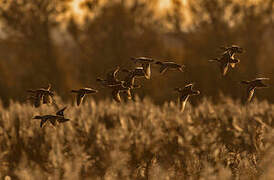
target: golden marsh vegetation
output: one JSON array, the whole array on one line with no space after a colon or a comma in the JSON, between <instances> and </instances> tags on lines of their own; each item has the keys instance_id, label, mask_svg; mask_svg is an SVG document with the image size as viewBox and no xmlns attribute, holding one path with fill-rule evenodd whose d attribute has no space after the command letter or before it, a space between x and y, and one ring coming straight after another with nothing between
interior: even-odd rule
<instances>
[{"instance_id":1,"label":"golden marsh vegetation","mask_svg":"<svg viewBox=\"0 0 274 180\"><path fill-rule=\"evenodd\" d=\"M245 106L239 102L226 98L215 105L209 99L202 99L197 106L187 105L184 112L180 112L177 106L172 102L161 105L156 105L149 99L140 100L137 98L135 102L131 102L119 104L106 100L97 102L89 99L79 107L75 105L68 106L65 115L71 121L54 127L49 123L40 129L40 121L31 118L35 115L57 112L54 107L45 105L39 108L34 108L30 105L14 102L7 108L1 107L0 116L0 178L24 179L134 179L273 179L274 137L273 129L274 123L274 104L270 104L266 101L255 101ZM64 104L59 100L60 105Z\"/></svg>"}]
</instances>

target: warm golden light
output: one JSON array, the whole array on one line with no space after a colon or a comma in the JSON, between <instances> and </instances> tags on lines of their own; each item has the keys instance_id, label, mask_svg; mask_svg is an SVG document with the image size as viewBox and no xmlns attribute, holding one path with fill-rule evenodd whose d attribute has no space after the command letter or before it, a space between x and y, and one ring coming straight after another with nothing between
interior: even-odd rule
<instances>
[{"instance_id":1,"label":"warm golden light","mask_svg":"<svg viewBox=\"0 0 274 180\"><path fill-rule=\"evenodd\" d=\"M82 9L80 7L80 3L84 0L73 0L71 4L72 10L74 14L78 15L82 15L83 13Z\"/></svg>"}]
</instances>

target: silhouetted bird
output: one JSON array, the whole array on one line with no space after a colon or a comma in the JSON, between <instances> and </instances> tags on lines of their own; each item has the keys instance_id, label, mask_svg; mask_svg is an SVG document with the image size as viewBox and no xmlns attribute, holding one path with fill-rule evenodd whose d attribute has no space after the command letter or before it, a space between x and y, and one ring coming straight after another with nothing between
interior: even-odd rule
<instances>
[{"instance_id":1,"label":"silhouetted bird","mask_svg":"<svg viewBox=\"0 0 274 180\"><path fill-rule=\"evenodd\" d=\"M135 57L131 58L135 63L138 63L142 65L145 75L146 80L147 79L150 79L151 77L151 63L155 62L154 61L152 58L144 57L133 58Z\"/></svg>"},{"instance_id":2,"label":"silhouetted bird","mask_svg":"<svg viewBox=\"0 0 274 180\"><path fill-rule=\"evenodd\" d=\"M195 95L199 95L200 93L200 91L191 89L193 88L193 84L189 84L187 85L183 88L175 88L174 90L179 93L180 93L179 101L180 103L181 108L180 106L181 111L184 111L186 103L189 97Z\"/></svg>"},{"instance_id":3,"label":"silhouetted bird","mask_svg":"<svg viewBox=\"0 0 274 180\"><path fill-rule=\"evenodd\" d=\"M163 62L157 61L155 64L162 66L160 68L160 73L163 74L169 69L177 70L181 72L183 72L183 70L185 66L183 65L178 64L174 62Z\"/></svg>"},{"instance_id":4,"label":"silhouetted bird","mask_svg":"<svg viewBox=\"0 0 274 180\"><path fill-rule=\"evenodd\" d=\"M69 121L69 119L65 118L64 115L64 111L66 108L65 106L64 108L58 111L57 111L56 115L50 115L36 116L32 118L35 119L39 119L41 120L40 125L41 129L42 128L44 124L48 121L54 126L57 124L55 123L63 123Z\"/></svg>"},{"instance_id":5,"label":"silhouetted bird","mask_svg":"<svg viewBox=\"0 0 274 180\"><path fill-rule=\"evenodd\" d=\"M263 80L269 80L269 78L256 78L256 79L249 81L241 81L242 85L243 84L249 85L247 87L247 96L246 101L249 102L250 102L254 94L256 88L264 88L269 87L263 83Z\"/></svg>"},{"instance_id":6,"label":"silhouetted bird","mask_svg":"<svg viewBox=\"0 0 274 180\"><path fill-rule=\"evenodd\" d=\"M85 96L85 95L90 94L96 93L99 91L94 89L88 88L82 88L78 90L71 90L72 93L77 93L77 105L79 106L82 102Z\"/></svg>"},{"instance_id":7,"label":"silhouetted bird","mask_svg":"<svg viewBox=\"0 0 274 180\"><path fill-rule=\"evenodd\" d=\"M226 54L222 54L224 55L220 58L216 58L208 61L211 62L218 62L219 64L220 70L222 75L225 76L227 73L229 66L229 65L233 68L234 68L236 64L240 62L240 60L235 58L232 58L227 52Z\"/></svg>"},{"instance_id":8,"label":"silhouetted bird","mask_svg":"<svg viewBox=\"0 0 274 180\"><path fill-rule=\"evenodd\" d=\"M120 68L118 65L115 70L108 72L106 76L106 79L99 78L95 79L102 84L104 86L114 85L121 84L121 83L120 79L119 81L117 77L119 70L120 72Z\"/></svg>"},{"instance_id":9,"label":"silhouetted bird","mask_svg":"<svg viewBox=\"0 0 274 180\"><path fill-rule=\"evenodd\" d=\"M32 101L32 102L35 107L39 107L41 104L41 103L46 104L55 103L53 104L57 106L54 99L54 93L49 89L51 89L51 85L49 83L48 88L42 88L34 90L28 90L26 91L30 93L30 96L27 98Z\"/></svg>"},{"instance_id":10,"label":"silhouetted bird","mask_svg":"<svg viewBox=\"0 0 274 180\"><path fill-rule=\"evenodd\" d=\"M136 70L131 71L127 70L123 70L128 73L128 74L122 82L121 80L121 84L113 85L107 87L109 87L113 89L112 94L113 99L117 102L120 103L121 101L120 92L125 92L127 95L127 99L132 99L131 90L134 89L142 87L140 85L135 85L135 79L136 77L140 77L142 76L142 72L138 70L134 69Z\"/></svg>"}]
</instances>

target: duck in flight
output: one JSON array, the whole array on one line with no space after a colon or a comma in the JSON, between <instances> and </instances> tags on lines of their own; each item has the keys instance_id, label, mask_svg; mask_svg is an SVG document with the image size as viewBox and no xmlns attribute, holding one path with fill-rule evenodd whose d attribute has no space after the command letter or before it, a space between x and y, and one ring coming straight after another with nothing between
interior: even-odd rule
<instances>
[{"instance_id":1,"label":"duck in flight","mask_svg":"<svg viewBox=\"0 0 274 180\"><path fill-rule=\"evenodd\" d=\"M120 71L120 67L118 66L113 70L108 72L106 76L106 79L99 78L95 79L103 85L103 86L116 85L121 83L121 82L118 78L117 76L119 71Z\"/></svg>"},{"instance_id":2,"label":"duck in flight","mask_svg":"<svg viewBox=\"0 0 274 180\"><path fill-rule=\"evenodd\" d=\"M175 88L174 90L180 94L179 97L180 108L182 112L184 111L185 107L186 104L190 96L197 95L201 94L199 93L201 92L197 90L193 90L193 84L189 84L187 85L183 88Z\"/></svg>"},{"instance_id":3,"label":"duck in flight","mask_svg":"<svg viewBox=\"0 0 274 180\"><path fill-rule=\"evenodd\" d=\"M57 123L63 123L68 121L70 120L64 117L64 112L67 107L64 107L64 108L56 112L56 115L48 115L38 116L34 116L33 119L36 119L41 120L40 125L41 129L48 120L53 126L56 126Z\"/></svg>"},{"instance_id":4,"label":"duck in flight","mask_svg":"<svg viewBox=\"0 0 274 180\"><path fill-rule=\"evenodd\" d=\"M166 74L164 73L168 70L172 70L170 69L175 70L177 70L181 72L183 72L183 71L185 67L184 65L181 65L174 62L170 62L166 61L164 62L158 61L154 64L160 65L160 73L162 74Z\"/></svg>"},{"instance_id":5,"label":"duck in flight","mask_svg":"<svg viewBox=\"0 0 274 180\"><path fill-rule=\"evenodd\" d=\"M145 76L146 79L150 79L151 77L151 64L154 63L154 59L146 57L136 57L138 58L133 57L131 58L135 63L135 64L139 63L142 66Z\"/></svg>"},{"instance_id":6,"label":"duck in flight","mask_svg":"<svg viewBox=\"0 0 274 180\"><path fill-rule=\"evenodd\" d=\"M225 76L227 73L230 65L232 68L236 67L234 66L240 62L240 60L239 59L231 57L229 53L225 53L227 54L223 54L223 56L219 58L214 58L216 59L209 60L209 62L217 62L219 64L220 70L222 75Z\"/></svg>"},{"instance_id":7,"label":"duck in flight","mask_svg":"<svg viewBox=\"0 0 274 180\"><path fill-rule=\"evenodd\" d=\"M247 85L247 95L246 102L251 102L253 96L255 91L255 89L260 88L265 88L269 87L267 85L263 83L263 81L268 80L270 79L268 78L256 78L256 79L249 81L243 80L245 81L241 81L241 83Z\"/></svg>"},{"instance_id":8,"label":"duck in flight","mask_svg":"<svg viewBox=\"0 0 274 180\"><path fill-rule=\"evenodd\" d=\"M45 104L50 104L52 103L57 106L54 98L54 94L51 90L51 84L49 84L47 88L41 88L33 90L27 90L27 92L31 94L30 95L28 98L32 102L35 107L40 107L42 103Z\"/></svg>"},{"instance_id":9,"label":"duck in flight","mask_svg":"<svg viewBox=\"0 0 274 180\"><path fill-rule=\"evenodd\" d=\"M79 106L82 102L85 96L89 94L93 94L98 92L98 90L90 88L80 88L82 89L75 90L71 90L72 93L76 93L77 95L77 105Z\"/></svg>"}]
</instances>

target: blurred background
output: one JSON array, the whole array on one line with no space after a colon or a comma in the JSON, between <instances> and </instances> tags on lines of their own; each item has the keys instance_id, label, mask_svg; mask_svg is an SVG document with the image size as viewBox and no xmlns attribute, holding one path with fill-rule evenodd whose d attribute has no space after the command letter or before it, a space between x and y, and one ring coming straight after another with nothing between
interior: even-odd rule
<instances>
[{"instance_id":1,"label":"blurred background","mask_svg":"<svg viewBox=\"0 0 274 180\"><path fill-rule=\"evenodd\" d=\"M51 82L54 91L65 100L71 99L70 89L84 87L93 87L103 91L93 97L97 100L110 97L109 90L102 89L96 81L96 76L104 77L107 72L119 65L124 68L131 68L135 65L130 61L130 57L141 56L146 56L161 60L173 60L186 66L185 72L168 72L165 76L159 75L159 67L152 67L152 80L140 80L138 84L143 84L143 88L134 91L142 98L147 96L157 103L173 99L177 96L172 91L174 87L182 86L190 82L195 82L195 87L201 91L199 98L206 96L217 102L222 95L229 96L235 99L240 99L245 91L244 87L238 82L259 77L268 77L272 79L267 83L273 87L255 92L258 99L267 99L273 103L274 41L274 0L179 0L55 0L1 0L0 5L0 97L5 105L9 104L10 99L24 101L26 97L26 89L45 87ZM241 62L235 69L229 71L225 77L221 77L217 64L210 64L207 60L220 56L219 46L237 44L244 48L246 52L238 56Z\"/></svg>"}]
</instances>

